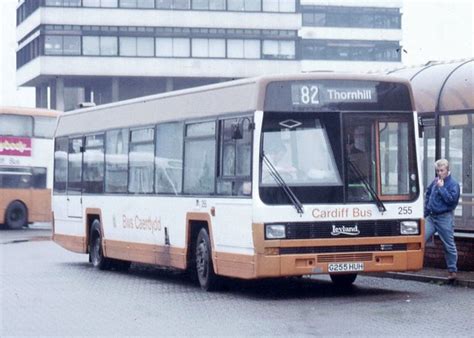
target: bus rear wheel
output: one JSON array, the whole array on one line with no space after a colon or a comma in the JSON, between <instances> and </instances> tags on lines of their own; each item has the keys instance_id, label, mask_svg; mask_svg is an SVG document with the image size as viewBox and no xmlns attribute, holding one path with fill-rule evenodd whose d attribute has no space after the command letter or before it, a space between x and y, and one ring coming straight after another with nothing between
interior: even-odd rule
<instances>
[{"instance_id":1,"label":"bus rear wheel","mask_svg":"<svg viewBox=\"0 0 474 338\"><path fill-rule=\"evenodd\" d=\"M28 215L26 206L22 202L18 201L13 201L8 207L5 214L5 223L8 229L19 229L27 225L28 221Z\"/></svg>"},{"instance_id":2,"label":"bus rear wheel","mask_svg":"<svg viewBox=\"0 0 474 338\"><path fill-rule=\"evenodd\" d=\"M215 274L212 259L212 251L208 232L204 227L199 232L197 238L196 245L195 258L196 270L197 278L202 289L209 291L213 291L219 289L220 285L220 278Z\"/></svg>"},{"instance_id":3,"label":"bus rear wheel","mask_svg":"<svg viewBox=\"0 0 474 338\"><path fill-rule=\"evenodd\" d=\"M358 274L354 273L350 273L352 274L331 274L330 277L332 281L336 286L343 287L348 287L352 285L356 279Z\"/></svg>"},{"instance_id":4,"label":"bus rear wheel","mask_svg":"<svg viewBox=\"0 0 474 338\"><path fill-rule=\"evenodd\" d=\"M111 266L111 260L105 257L103 252L102 243L102 237L100 229L100 223L98 220L94 220L91 227L90 236L90 248L89 253L90 257L90 261L94 267L100 270L108 270Z\"/></svg>"}]
</instances>

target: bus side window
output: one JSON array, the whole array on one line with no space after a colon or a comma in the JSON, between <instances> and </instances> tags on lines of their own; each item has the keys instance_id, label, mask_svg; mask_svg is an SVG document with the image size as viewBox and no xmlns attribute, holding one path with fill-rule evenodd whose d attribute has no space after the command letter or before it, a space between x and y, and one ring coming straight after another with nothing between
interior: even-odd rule
<instances>
[{"instance_id":1,"label":"bus side window","mask_svg":"<svg viewBox=\"0 0 474 338\"><path fill-rule=\"evenodd\" d=\"M216 147L215 133L216 125L215 121L196 123L186 125L185 153L184 172L184 192L190 194L205 195L214 194L215 188L215 169Z\"/></svg>"},{"instance_id":2,"label":"bus side window","mask_svg":"<svg viewBox=\"0 0 474 338\"><path fill-rule=\"evenodd\" d=\"M127 129L110 130L106 132L106 152L105 157L106 163L105 172L105 192L110 193L126 193L128 185L128 164L129 142L129 130Z\"/></svg>"},{"instance_id":3,"label":"bus side window","mask_svg":"<svg viewBox=\"0 0 474 338\"><path fill-rule=\"evenodd\" d=\"M68 138L57 138L55 141L54 164L54 193L65 193L66 189L68 170Z\"/></svg>"},{"instance_id":4,"label":"bus side window","mask_svg":"<svg viewBox=\"0 0 474 338\"><path fill-rule=\"evenodd\" d=\"M251 153L252 131L249 127L250 121L248 118L238 118L234 119L220 120L220 135L219 139L220 145L219 178L218 176L217 190L218 194L222 195L237 196L250 195L251 191ZM235 138L235 126L239 126L239 137Z\"/></svg>"},{"instance_id":5,"label":"bus side window","mask_svg":"<svg viewBox=\"0 0 474 338\"><path fill-rule=\"evenodd\" d=\"M98 135L90 135L85 138L84 164L83 173L83 192L88 193L103 193L104 189L104 134Z\"/></svg>"},{"instance_id":6,"label":"bus side window","mask_svg":"<svg viewBox=\"0 0 474 338\"><path fill-rule=\"evenodd\" d=\"M47 168L37 167L33 167L32 170L32 187L35 189L46 189L46 183L47 177L46 179L47 173Z\"/></svg>"},{"instance_id":7,"label":"bus side window","mask_svg":"<svg viewBox=\"0 0 474 338\"><path fill-rule=\"evenodd\" d=\"M183 162L183 123L177 122L157 125L156 132L156 150L155 163L156 167L155 180L156 193L179 195L182 190Z\"/></svg>"},{"instance_id":8,"label":"bus side window","mask_svg":"<svg viewBox=\"0 0 474 338\"><path fill-rule=\"evenodd\" d=\"M130 135L129 162L129 175L128 190L130 193L141 194L154 193L154 151L155 143L154 144L155 131L152 127L133 130L131 130Z\"/></svg>"},{"instance_id":9,"label":"bus side window","mask_svg":"<svg viewBox=\"0 0 474 338\"><path fill-rule=\"evenodd\" d=\"M82 163L83 137L69 139L68 164L67 175L68 179L67 188L68 194L73 193L81 193L82 189L82 170L83 168Z\"/></svg>"}]
</instances>

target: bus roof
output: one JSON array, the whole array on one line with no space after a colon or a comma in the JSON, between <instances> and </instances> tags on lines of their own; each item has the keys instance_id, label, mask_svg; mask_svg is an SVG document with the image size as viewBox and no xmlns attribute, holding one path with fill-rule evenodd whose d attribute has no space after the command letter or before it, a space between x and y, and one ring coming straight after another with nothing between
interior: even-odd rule
<instances>
[{"instance_id":1,"label":"bus roof","mask_svg":"<svg viewBox=\"0 0 474 338\"><path fill-rule=\"evenodd\" d=\"M62 113L59 111L53 110L40 108L22 107L15 107L3 106L1 107L0 108L0 114L24 115L37 116L56 117L60 115Z\"/></svg>"},{"instance_id":2,"label":"bus roof","mask_svg":"<svg viewBox=\"0 0 474 338\"><path fill-rule=\"evenodd\" d=\"M156 123L176 121L184 119L204 119L212 116L263 110L265 88L268 83L280 81L317 80L343 80L388 82L405 84L409 87L409 80L381 75L358 74L323 72L276 75L269 75L232 81L151 95L103 105L71 111L60 115L56 132L56 136L61 136L96 132L109 129L147 125L151 125Z\"/></svg>"}]
</instances>

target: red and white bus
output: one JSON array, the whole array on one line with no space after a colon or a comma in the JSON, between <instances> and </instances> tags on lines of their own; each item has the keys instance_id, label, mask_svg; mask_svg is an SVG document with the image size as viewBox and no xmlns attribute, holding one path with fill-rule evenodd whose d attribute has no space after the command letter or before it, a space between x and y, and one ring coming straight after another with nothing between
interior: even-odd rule
<instances>
[{"instance_id":1,"label":"red and white bus","mask_svg":"<svg viewBox=\"0 0 474 338\"><path fill-rule=\"evenodd\" d=\"M202 288L209 290L218 287L222 276L250 279L318 274L329 274L336 284L351 285L359 272L421 270L423 262L423 207L417 145L418 131L410 85L407 81L384 77L323 73L260 77L161 94L70 112L60 116L55 136L55 178L53 195L54 241L69 250L89 255L91 263L99 269L125 269L133 262L153 264L187 270L195 274Z\"/></svg>"},{"instance_id":2,"label":"red and white bus","mask_svg":"<svg viewBox=\"0 0 474 338\"><path fill-rule=\"evenodd\" d=\"M17 229L33 222L51 222L51 190L53 177L53 136L59 112L45 109L10 107L0 107L0 224L12 229Z\"/></svg>"}]
</instances>

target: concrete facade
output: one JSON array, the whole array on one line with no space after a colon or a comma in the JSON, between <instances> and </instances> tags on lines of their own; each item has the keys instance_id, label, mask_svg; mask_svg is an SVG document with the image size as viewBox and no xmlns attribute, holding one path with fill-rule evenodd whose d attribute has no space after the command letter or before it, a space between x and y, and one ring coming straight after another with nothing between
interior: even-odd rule
<instances>
[{"instance_id":1,"label":"concrete facade","mask_svg":"<svg viewBox=\"0 0 474 338\"><path fill-rule=\"evenodd\" d=\"M397 67L401 65L400 47L401 35L401 0L388 5L382 1L371 1L269 0L204 0L21 0L17 9L17 86L36 87L36 106L68 111L75 108L80 102L89 101L101 104L160 92L270 73L292 73L304 71L366 71L374 69Z\"/></svg>"}]
</instances>

